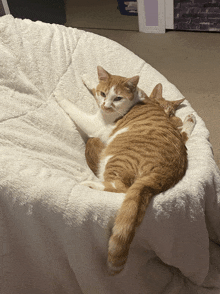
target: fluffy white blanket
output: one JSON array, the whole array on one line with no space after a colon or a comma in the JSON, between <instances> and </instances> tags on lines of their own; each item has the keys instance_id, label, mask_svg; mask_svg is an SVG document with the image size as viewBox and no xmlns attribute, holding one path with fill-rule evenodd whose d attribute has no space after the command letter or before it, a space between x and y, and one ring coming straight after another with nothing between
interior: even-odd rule
<instances>
[{"instance_id":1,"label":"fluffy white blanket","mask_svg":"<svg viewBox=\"0 0 220 294\"><path fill-rule=\"evenodd\" d=\"M124 195L92 190L79 184L87 179L93 175L86 164L84 153L85 144L74 124L58 105L54 96L61 95L69 99L79 107L93 114L97 108L94 100L82 83L81 76L86 73L96 77L96 66L101 65L111 73L130 77L139 73L140 77L139 87L149 93L159 81L163 84L165 98L175 100L183 97L177 88L147 63L120 45L101 36L75 29L25 20L15 19L10 15L0 18L0 190L0 293L5 294L65 294L69 293L80 294L117 294L202 293L219 293L220 289L220 199L220 179L219 172L213 158L211 146L208 140L209 134L204 123L187 101L177 113L181 118L193 112L197 119L196 127L187 143L189 164L185 177L173 188L154 197L146 213L144 221L136 233L125 270L116 277L108 277L106 270L106 264L108 240L114 217L123 200Z\"/></svg>"}]
</instances>

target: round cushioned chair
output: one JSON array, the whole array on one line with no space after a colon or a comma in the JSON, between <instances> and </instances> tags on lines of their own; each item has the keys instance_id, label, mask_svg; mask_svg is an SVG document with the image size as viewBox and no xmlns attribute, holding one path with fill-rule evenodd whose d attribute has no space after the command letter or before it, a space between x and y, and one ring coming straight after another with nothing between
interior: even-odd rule
<instances>
[{"instance_id":1,"label":"round cushioned chair","mask_svg":"<svg viewBox=\"0 0 220 294\"><path fill-rule=\"evenodd\" d=\"M94 99L83 85L81 77L85 73L98 80L96 68L100 65L113 74L129 77L140 75L139 87L149 95L157 83L163 83L163 97L171 101L183 97L176 87L150 65L122 46L106 38L84 31L53 24L16 19L9 15L0 18L0 61L1 65L0 94L1 111L0 116L0 179L1 239L1 292L5 294L32 293L86 293L90 294L105 293L131 294L138 293L207 293L204 291L219 291L219 246L220 234L219 199L220 189L219 172L214 162L211 147L208 139L209 133L202 120L191 107L188 101L184 101L183 105L176 113L181 119L193 112L197 121L192 134L186 144L188 151L188 168L185 176L175 187L154 197L148 208L143 222L137 230L124 271L115 277L108 277L106 263L108 242L115 215L125 195L93 190L79 184L93 176L86 163L85 156L85 143L74 123L56 102L56 97L63 96L88 113L94 113L97 109Z\"/></svg>"}]
</instances>

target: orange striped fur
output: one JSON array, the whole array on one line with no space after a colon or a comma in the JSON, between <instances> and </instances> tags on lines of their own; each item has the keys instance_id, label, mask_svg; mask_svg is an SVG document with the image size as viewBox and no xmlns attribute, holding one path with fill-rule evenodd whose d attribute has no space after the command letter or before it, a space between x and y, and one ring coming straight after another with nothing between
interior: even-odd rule
<instances>
[{"instance_id":1,"label":"orange striped fur","mask_svg":"<svg viewBox=\"0 0 220 294\"><path fill-rule=\"evenodd\" d=\"M181 132L181 128L183 124L180 118L175 116L175 113L178 107L185 99L185 98L178 100L174 101L170 101L166 100L162 97L157 97L153 92L150 98L156 99L154 100L162 107L164 111L170 119L174 126L178 128L181 133L182 138L185 144L186 140L187 142L188 137L186 133L185 132ZM104 149L105 146L102 141L98 138L89 138L86 144L85 156L88 165L95 175L97 175L99 162L100 162L100 157L102 149ZM155 89L161 88L160 89L162 92L162 85L158 84L156 88ZM146 94L145 94L147 98L148 98Z\"/></svg>"},{"instance_id":2,"label":"orange striped fur","mask_svg":"<svg viewBox=\"0 0 220 294\"><path fill-rule=\"evenodd\" d=\"M129 248L134 236L136 228L142 221L147 207L150 201L153 196L168 189L173 186L181 180L185 173L187 165L187 155L186 148L179 132L174 126L162 108L157 104L149 100L145 103L143 102L136 105L121 119L117 123L112 135L121 128L128 127L128 131L117 136L110 144L106 146L101 155L101 159L112 154L105 167L104 178L105 191L124 192L126 193L124 202L118 212L109 242L108 257L108 262L110 273L115 274L120 272L123 268L128 256ZM114 182L115 188L111 186Z\"/></svg>"},{"instance_id":3,"label":"orange striped fur","mask_svg":"<svg viewBox=\"0 0 220 294\"><path fill-rule=\"evenodd\" d=\"M186 148L184 144L187 139L187 135L185 133L181 135L178 128L182 126L182 121L178 118L174 116L176 108L184 99L173 102L165 100L162 96L162 85L158 84L154 89L149 98L142 90L142 95L143 99L134 106L123 116L117 120L115 127L110 135L110 143L104 144L97 138L90 139L89 143L86 147L86 156L88 164L95 174L102 178L105 191L126 193L123 203L117 214L111 236L109 241L108 256L108 263L109 273L113 275L118 273L123 269L128 257L129 248L135 234L135 230L141 223L148 205L152 197L161 192L165 191L180 181L184 175L187 167L187 155ZM104 84L99 75L100 83L92 92L98 96L103 95L115 84L115 90L117 95L122 96L126 96L128 100L132 100L133 94L136 88L136 83L132 90L128 89L123 85L125 78L116 76L112 76L104 71ZM103 175L100 174L101 166L108 156L110 157L104 167L104 171ZM91 166L88 161L92 159L88 157L89 151L96 157ZM111 141L115 133L126 128L124 132L119 134ZM115 109L108 106L107 112L113 112ZM101 106L105 111L105 102ZM97 162L99 166L97 169Z\"/></svg>"},{"instance_id":4,"label":"orange striped fur","mask_svg":"<svg viewBox=\"0 0 220 294\"><path fill-rule=\"evenodd\" d=\"M105 146L103 142L98 138L97 138L91 137L93 138L89 138L86 143L85 155L86 159L88 165L95 175L97 175L98 171L98 165L100 161L100 155Z\"/></svg>"},{"instance_id":5,"label":"orange striped fur","mask_svg":"<svg viewBox=\"0 0 220 294\"><path fill-rule=\"evenodd\" d=\"M187 116L182 125L182 121L174 116L176 108L183 100L172 103L162 98L162 85L158 84L154 89L149 98L143 91L137 87L139 76L128 78L112 75L99 66L97 66L99 83L95 88L90 82L84 79L84 83L96 99L99 109L95 115L88 115L64 98L57 99L58 103L75 122L84 133L91 137L87 143L86 150L87 163L99 178L100 182L88 181L81 183L91 188L113 192L125 192L125 198L117 214L108 246L108 265L109 273L113 275L118 273L123 269L128 257L130 245L134 237L136 229L142 222L148 205L153 196L170 188L180 181L186 172L187 164L187 151L184 143L192 131L195 123L195 117L191 115Z\"/></svg>"}]
</instances>

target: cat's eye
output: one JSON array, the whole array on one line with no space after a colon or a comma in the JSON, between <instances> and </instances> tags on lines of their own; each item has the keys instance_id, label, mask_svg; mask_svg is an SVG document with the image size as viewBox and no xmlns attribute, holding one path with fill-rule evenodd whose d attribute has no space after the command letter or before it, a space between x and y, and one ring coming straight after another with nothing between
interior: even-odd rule
<instances>
[{"instance_id":1,"label":"cat's eye","mask_svg":"<svg viewBox=\"0 0 220 294\"><path fill-rule=\"evenodd\" d=\"M119 101L123 99L123 97L117 97L113 100L115 101Z\"/></svg>"},{"instance_id":2,"label":"cat's eye","mask_svg":"<svg viewBox=\"0 0 220 294\"><path fill-rule=\"evenodd\" d=\"M106 97L106 94L103 92L100 93L102 97Z\"/></svg>"}]
</instances>

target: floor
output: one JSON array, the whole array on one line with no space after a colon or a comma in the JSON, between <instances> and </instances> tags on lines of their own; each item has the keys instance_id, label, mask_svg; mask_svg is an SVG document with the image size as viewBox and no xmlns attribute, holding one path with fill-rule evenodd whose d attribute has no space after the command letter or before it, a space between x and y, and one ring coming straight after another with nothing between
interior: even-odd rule
<instances>
[{"instance_id":1,"label":"floor","mask_svg":"<svg viewBox=\"0 0 220 294\"><path fill-rule=\"evenodd\" d=\"M82 0L78 1L72 0L66 0L66 7L67 21L66 25L68 26L80 28L92 28L120 30L138 31L138 16L131 16L121 15L119 9L117 9L118 5L117 0Z\"/></svg>"},{"instance_id":2,"label":"floor","mask_svg":"<svg viewBox=\"0 0 220 294\"><path fill-rule=\"evenodd\" d=\"M75 27L101 35L113 40L126 47L155 68L160 72L172 83L178 88L191 104L196 111L203 119L210 133L210 141L213 147L215 161L220 169L220 33L173 31L168 31L164 34L147 34L138 32L138 21L136 16L122 16L117 8L117 0L110 0L106 1L100 0L83 0L79 1L71 0L66 0L67 26Z\"/></svg>"}]
</instances>

